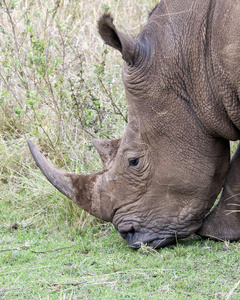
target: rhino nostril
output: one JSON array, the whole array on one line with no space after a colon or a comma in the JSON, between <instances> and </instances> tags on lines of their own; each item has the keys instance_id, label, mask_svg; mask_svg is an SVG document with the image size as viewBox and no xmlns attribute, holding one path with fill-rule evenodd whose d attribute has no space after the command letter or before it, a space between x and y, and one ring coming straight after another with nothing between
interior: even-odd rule
<instances>
[{"instance_id":1,"label":"rhino nostril","mask_svg":"<svg viewBox=\"0 0 240 300\"><path fill-rule=\"evenodd\" d=\"M132 229L128 231L128 235L132 237L134 235L135 231L135 230L132 226Z\"/></svg>"},{"instance_id":2,"label":"rhino nostril","mask_svg":"<svg viewBox=\"0 0 240 300\"><path fill-rule=\"evenodd\" d=\"M135 233L134 227L132 230L128 232L126 240L128 241L132 239L132 238Z\"/></svg>"},{"instance_id":3,"label":"rhino nostril","mask_svg":"<svg viewBox=\"0 0 240 300\"><path fill-rule=\"evenodd\" d=\"M135 230L133 226L132 226L127 230L119 229L119 232L124 239L128 241L132 239L132 237L135 233Z\"/></svg>"}]
</instances>

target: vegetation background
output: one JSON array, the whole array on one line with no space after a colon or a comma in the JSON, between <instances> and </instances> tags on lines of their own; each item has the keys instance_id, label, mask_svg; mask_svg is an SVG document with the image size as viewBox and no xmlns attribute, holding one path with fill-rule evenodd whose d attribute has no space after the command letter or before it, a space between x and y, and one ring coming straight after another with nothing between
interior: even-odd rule
<instances>
[{"instance_id":1,"label":"vegetation background","mask_svg":"<svg viewBox=\"0 0 240 300\"><path fill-rule=\"evenodd\" d=\"M92 137L101 137L106 139L119 138L124 130L128 119L124 90L121 78L121 57L119 53L105 46L97 32L97 21L103 12L111 12L118 28L134 37L146 23L149 11L156 5L156 0L92 0L0 0L0 299L240 299L240 290L239 243L216 243L193 236L172 246L157 252L144 245L137 251L130 250L111 225L99 221L82 211L50 185L37 168L27 148L26 139L32 140L45 155L54 163L65 170L82 174L98 171L101 167L99 158L91 143Z\"/></svg>"}]
</instances>

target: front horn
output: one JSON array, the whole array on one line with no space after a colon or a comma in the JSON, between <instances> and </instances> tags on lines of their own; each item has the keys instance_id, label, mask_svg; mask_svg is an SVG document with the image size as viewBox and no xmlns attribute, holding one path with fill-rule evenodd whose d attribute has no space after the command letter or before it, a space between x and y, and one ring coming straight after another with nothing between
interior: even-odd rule
<instances>
[{"instance_id":1,"label":"front horn","mask_svg":"<svg viewBox=\"0 0 240 300\"><path fill-rule=\"evenodd\" d=\"M72 200L80 207L84 210L96 217L106 221L111 221L111 217L103 209L100 197L101 193L102 180L103 172L98 173L89 175L78 175L73 173L69 173L62 170L56 167L45 158L31 141L28 140L28 145L34 159L36 163L42 172L52 185L59 190L59 191Z\"/></svg>"}]
</instances>

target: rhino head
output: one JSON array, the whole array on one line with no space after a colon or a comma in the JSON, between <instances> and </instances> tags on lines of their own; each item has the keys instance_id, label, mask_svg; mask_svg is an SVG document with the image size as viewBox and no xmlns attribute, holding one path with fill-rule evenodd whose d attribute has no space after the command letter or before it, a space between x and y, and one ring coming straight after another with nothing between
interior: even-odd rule
<instances>
[{"instance_id":1,"label":"rhino head","mask_svg":"<svg viewBox=\"0 0 240 300\"><path fill-rule=\"evenodd\" d=\"M186 22L175 21L180 23L173 31L172 26L173 19L169 20L169 15L159 13L162 8L160 4L152 13L147 24L141 31L137 38L133 39L116 29L110 16L105 14L98 23L100 34L106 43L121 52L123 60L123 77L129 112L129 123L121 139L109 141L98 139L93 141L103 163L103 170L95 174L87 175L70 174L56 168L42 155L29 140L29 147L36 162L44 174L54 186L71 199L80 207L100 219L111 222L132 248L139 248L142 242L156 248L163 247L195 232L201 227L204 217L212 206L223 185L229 165L229 145L227 133L235 138L237 133L229 120L227 124L228 129L222 130L215 122L214 116L211 123L206 116L206 110L211 115L213 110L209 78L205 73L205 63L200 42L196 45L196 49L184 47L189 41L188 36L176 37L175 32ZM220 116L222 120L227 117L225 112ZM207 97L208 104L200 105ZM195 34L192 39L202 38ZM194 56L199 57L198 61L194 62Z\"/></svg>"}]
</instances>

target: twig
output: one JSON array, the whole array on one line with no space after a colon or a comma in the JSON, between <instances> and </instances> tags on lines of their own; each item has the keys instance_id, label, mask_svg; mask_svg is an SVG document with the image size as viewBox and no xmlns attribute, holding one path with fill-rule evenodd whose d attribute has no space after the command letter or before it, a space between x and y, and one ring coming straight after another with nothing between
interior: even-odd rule
<instances>
[{"instance_id":1,"label":"twig","mask_svg":"<svg viewBox=\"0 0 240 300\"><path fill-rule=\"evenodd\" d=\"M16 248L2 249L0 251L1 252L11 251L16 250L25 249L29 248L29 245L24 245Z\"/></svg>"},{"instance_id":2,"label":"twig","mask_svg":"<svg viewBox=\"0 0 240 300\"><path fill-rule=\"evenodd\" d=\"M65 249L70 248L76 246L74 245L70 246L64 247L59 248L46 251L38 251L30 250L34 253L44 253L53 252Z\"/></svg>"},{"instance_id":3,"label":"twig","mask_svg":"<svg viewBox=\"0 0 240 300\"><path fill-rule=\"evenodd\" d=\"M116 104L113 99L112 94L111 96L111 92L108 91L102 80L100 76L98 76L98 79L101 85L105 92L108 96L114 109L115 113L121 116L126 123L128 122L127 118L124 116L120 109Z\"/></svg>"},{"instance_id":4,"label":"twig","mask_svg":"<svg viewBox=\"0 0 240 300\"><path fill-rule=\"evenodd\" d=\"M48 283L52 286L58 286L69 285L76 286L85 284L88 282L71 282L73 283L69 282L71 283Z\"/></svg>"},{"instance_id":5,"label":"twig","mask_svg":"<svg viewBox=\"0 0 240 300\"><path fill-rule=\"evenodd\" d=\"M21 66L21 70L25 76L25 80L27 77L26 72L24 68L23 69L23 64L21 59L20 57L20 53L18 44L16 31L15 28L16 26L12 18L11 13L9 8L10 4L10 1L8 6L5 0L3 0L3 2L5 6L6 12L10 21L11 26L12 28L13 38L15 45L16 54L18 59ZM25 88L28 90L29 90L29 86L27 81L24 81Z\"/></svg>"},{"instance_id":6,"label":"twig","mask_svg":"<svg viewBox=\"0 0 240 300\"><path fill-rule=\"evenodd\" d=\"M72 79L68 79L68 81L69 81L72 94L71 95L75 105L77 107L78 111L82 110L82 109L79 103L75 94L74 93L74 85L72 81L70 80ZM96 136L92 134L89 130L87 130L83 123L83 121L79 113L77 116L83 130L89 135L93 138L96 138Z\"/></svg>"},{"instance_id":7,"label":"twig","mask_svg":"<svg viewBox=\"0 0 240 300\"><path fill-rule=\"evenodd\" d=\"M237 288L240 283L240 279L234 286L230 292L229 293L226 299L226 300L230 300L231 297L234 292Z\"/></svg>"}]
</instances>

